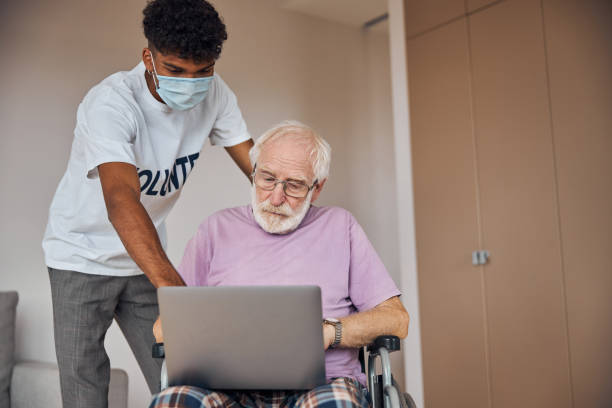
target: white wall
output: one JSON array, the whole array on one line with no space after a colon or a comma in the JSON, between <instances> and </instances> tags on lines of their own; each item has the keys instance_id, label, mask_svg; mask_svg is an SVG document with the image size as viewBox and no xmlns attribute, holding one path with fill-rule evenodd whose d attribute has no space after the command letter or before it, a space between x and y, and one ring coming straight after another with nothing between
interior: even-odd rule
<instances>
[{"instance_id":1,"label":"white wall","mask_svg":"<svg viewBox=\"0 0 612 408\"><path fill-rule=\"evenodd\" d=\"M77 105L88 89L111 72L130 68L139 61L142 48L145 44L140 25L143 1L56 1L31 0L0 4L0 53L2 60L0 115L0 184L3 193L0 202L0 256L3 262L0 272L0 290L18 289L21 299L18 309L17 358L55 361L50 292L40 244L46 222L48 206L67 162ZM393 138L390 89L388 40L384 34L372 33L277 9L272 2L245 0L220 0L216 3L228 26L229 38L217 69L236 93L250 130L255 137L272 124L287 118L297 119L316 127L333 146L331 177L318 204L345 206L357 216L393 277L399 282ZM185 245L202 219L218 209L247 203L249 185L222 149L207 147L168 222L170 259L177 264ZM124 368L130 376L130 407L142 406L150 397L129 349L117 327L113 325L105 342L112 366Z\"/></svg>"},{"instance_id":2,"label":"white wall","mask_svg":"<svg viewBox=\"0 0 612 408\"><path fill-rule=\"evenodd\" d=\"M395 149L395 157L398 211L397 216L399 251L399 267L404 304L411 316L410 331L404 342L405 390L410 393L419 407L424 407L424 395L418 285L413 186L411 139L408 88L408 78L404 0L388 0L389 16L390 59L391 63L393 119Z\"/></svg>"}]
</instances>

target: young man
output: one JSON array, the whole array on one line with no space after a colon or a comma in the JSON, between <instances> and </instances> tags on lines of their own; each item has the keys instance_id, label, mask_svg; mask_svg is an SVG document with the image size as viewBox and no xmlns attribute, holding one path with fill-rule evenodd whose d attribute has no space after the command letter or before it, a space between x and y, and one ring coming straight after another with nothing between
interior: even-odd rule
<instances>
[{"instance_id":1,"label":"young man","mask_svg":"<svg viewBox=\"0 0 612 408\"><path fill-rule=\"evenodd\" d=\"M148 46L142 52L142 62L129 72L117 72L92 88L79 106L73 144L67 170L60 183L52 203L43 245L51 283L56 348L64 407L106 407L109 377L109 361L104 348L104 336L115 317L137 359L152 393L158 389L160 368L149 352L153 343L152 326L158 315L156 286L185 285L165 254L166 234L164 221L175 202L207 139L213 144L224 146L239 168L249 177L251 170L248 155L252 142L233 93L213 70L227 36L225 26L215 9L204 0L153 0L145 7L143 24Z\"/></svg>"},{"instance_id":2,"label":"young man","mask_svg":"<svg viewBox=\"0 0 612 408\"><path fill-rule=\"evenodd\" d=\"M331 154L329 144L308 126L295 122L285 122L271 129L259 138L250 153L255 170L250 205L222 210L207 218L187 246L178 271L189 286L258 285L315 285L321 288L324 323L322 327L328 383L307 391L265 392L227 392L184 386L171 387L154 396L150 408L260 407L275 408L299 406L325 408L329 407L366 408L365 387L366 380L358 360L358 349L384 334L395 335L403 339L408 333L409 317L399 298L400 293L357 221L348 211L337 207L316 207L311 205L319 197L328 176ZM163 333L156 333L157 341L163 341Z\"/></svg>"}]
</instances>

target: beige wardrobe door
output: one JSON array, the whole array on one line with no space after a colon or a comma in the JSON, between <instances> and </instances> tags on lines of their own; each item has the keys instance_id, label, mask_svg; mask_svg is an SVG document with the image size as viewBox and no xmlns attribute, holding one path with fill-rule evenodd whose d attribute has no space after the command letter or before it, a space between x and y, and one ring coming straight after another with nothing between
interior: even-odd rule
<instances>
[{"instance_id":1,"label":"beige wardrobe door","mask_svg":"<svg viewBox=\"0 0 612 408\"><path fill-rule=\"evenodd\" d=\"M463 19L408 41L408 55L415 199L417 247L424 375L425 403L428 408L465 407L487 407L487 381L483 324L482 269L471 265L471 252L478 248L477 212L469 81L469 70L466 21Z\"/></svg>"},{"instance_id":2,"label":"beige wardrobe door","mask_svg":"<svg viewBox=\"0 0 612 408\"><path fill-rule=\"evenodd\" d=\"M557 160L564 267L566 279L573 386L575 407L604 408L612 406L612 87L612 2L605 0L544 0L544 11L549 64L553 131Z\"/></svg>"},{"instance_id":3,"label":"beige wardrobe door","mask_svg":"<svg viewBox=\"0 0 612 408\"><path fill-rule=\"evenodd\" d=\"M461 16L465 14L465 0L405 0L406 32L409 37L416 34L432 28L448 21L454 18Z\"/></svg>"},{"instance_id":4,"label":"beige wardrobe door","mask_svg":"<svg viewBox=\"0 0 612 408\"><path fill-rule=\"evenodd\" d=\"M491 4L499 2L501 0L466 0L467 13L468 12L472 12L476 10Z\"/></svg>"},{"instance_id":5,"label":"beige wardrobe door","mask_svg":"<svg viewBox=\"0 0 612 408\"><path fill-rule=\"evenodd\" d=\"M469 17L473 73L474 116L480 187L481 218L484 248L491 252L490 263L485 266L486 307L488 316L492 406L496 408L526 408L571 407L571 401L567 330L552 140L541 7L540 2L532 0L508 0Z\"/></svg>"}]
</instances>

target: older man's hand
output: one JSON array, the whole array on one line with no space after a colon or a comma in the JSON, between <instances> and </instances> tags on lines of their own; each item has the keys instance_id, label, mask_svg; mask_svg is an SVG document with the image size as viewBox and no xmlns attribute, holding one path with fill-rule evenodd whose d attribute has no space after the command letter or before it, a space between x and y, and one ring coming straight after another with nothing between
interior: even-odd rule
<instances>
[{"instance_id":1,"label":"older man's hand","mask_svg":"<svg viewBox=\"0 0 612 408\"><path fill-rule=\"evenodd\" d=\"M163 335L161 321L159 315L153 326L153 332L155 339L157 343L163 343Z\"/></svg>"},{"instance_id":2,"label":"older man's hand","mask_svg":"<svg viewBox=\"0 0 612 408\"><path fill-rule=\"evenodd\" d=\"M329 324L323 324L323 341L324 349L326 350L330 347L333 342L335 338L335 327Z\"/></svg>"}]
</instances>

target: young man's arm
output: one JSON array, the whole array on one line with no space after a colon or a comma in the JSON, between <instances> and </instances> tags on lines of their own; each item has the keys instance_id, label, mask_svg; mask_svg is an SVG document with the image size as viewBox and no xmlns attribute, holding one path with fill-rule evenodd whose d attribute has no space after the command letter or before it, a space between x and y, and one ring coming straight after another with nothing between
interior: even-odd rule
<instances>
[{"instance_id":1,"label":"young man's arm","mask_svg":"<svg viewBox=\"0 0 612 408\"><path fill-rule=\"evenodd\" d=\"M98 170L109 219L118 234L128 253L149 279L155 287L168 286L185 286L184 282L167 257L151 219L140 201L140 183L135 166L120 162L112 162L99 165Z\"/></svg>"},{"instance_id":2,"label":"young man's arm","mask_svg":"<svg viewBox=\"0 0 612 408\"><path fill-rule=\"evenodd\" d=\"M342 336L341 341L338 347L347 348L357 348L365 346L373 342L379 335L395 335L402 339L408 335L409 317L407 312L399 299L399 297L395 296L366 311L353 314L343 318L339 319L342 324ZM329 324L324 324L323 328L324 338L324 345L326 350L333 343L335 336L335 327Z\"/></svg>"},{"instance_id":3,"label":"young man's arm","mask_svg":"<svg viewBox=\"0 0 612 408\"><path fill-rule=\"evenodd\" d=\"M249 152L254 144L253 140L251 139L234 146L226 147L225 148L227 152L236 164L247 177L251 180L252 168L249 157Z\"/></svg>"}]
</instances>

